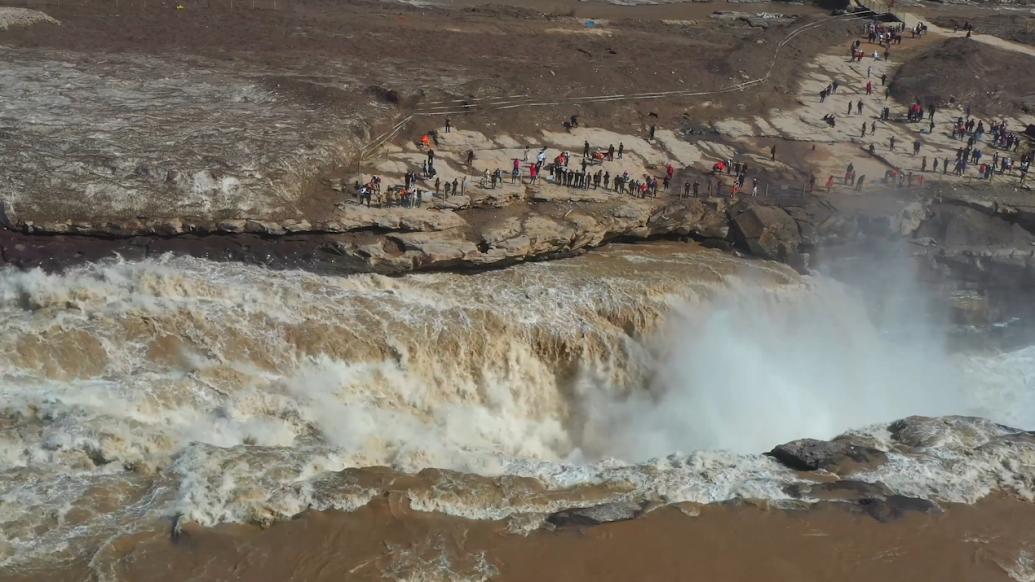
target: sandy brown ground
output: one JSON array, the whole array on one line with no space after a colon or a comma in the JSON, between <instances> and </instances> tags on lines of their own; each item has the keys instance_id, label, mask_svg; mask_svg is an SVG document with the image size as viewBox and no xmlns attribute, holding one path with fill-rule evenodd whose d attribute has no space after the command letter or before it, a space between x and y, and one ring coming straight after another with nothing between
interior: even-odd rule
<instances>
[{"instance_id":1,"label":"sandy brown ground","mask_svg":"<svg viewBox=\"0 0 1035 582\"><path fill-rule=\"evenodd\" d=\"M123 220L136 217L315 219L331 211L342 194L327 187L326 178L345 175L361 144L423 105L436 100L531 95L552 98L685 89L714 90L764 73L776 43L787 34L790 24L756 28L739 21L720 22L708 17L712 11L739 9L727 3L642 7L546 0L518 8L495 4L441 8L356 0L348 2L185 2L184 7L144 0L117 3L96 1L39 6L62 24L43 24L0 31L0 46L12 49L4 58L23 63L35 58L61 73L61 62L122 88L139 82L145 93L125 106L143 111L126 118L127 126L99 134L95 108L80 107L105 101L103 94L47 106L47 133L20 113L5 130L19 140L10 142L12 159L0 176L16 187L4 196L25 220ZM720 99L653 100L535 108L455 116L455 125L494 134L559 130L562 119L578 112L584 123L642 136L650 123L665 128L691 127L733 114L762 112L787 100L794 92L793 60L782 59L767 90L729 94ZM161 80L144 73L184 65L204 70L206 86L228 85L275 95L271 104L250 103L238 118L216 115L218 96L206 97L213 105L199 112L146 92ZM845 37L846 27L834 27L795 40L791 54L809 54ZM797 14L801 23L824 15L824 11L808 6L752 4L749 10ZM398 138L408 142L444 120L417 119ZM23 74L11 81L33 94L51 94L56 90ZM39 147L38 159L25 157L25 143ZM191 124L201 124L187 135L169 136ZM603 18L593 30L584 25L585 17ZM236 143L215 142L215 136L236 136ZM285 127L284 140L277 140L273 127ZM188 115L181 123L172 114L178 110ZM161 103L161 116L151 115ZM261 188L268 178L271 192Z\"/></svg>"},{"instance_id":2,"label":"sandy brown ground","mask_svg":"<svg viewBox=\"0 0 1035 582\"><path fill-rule=\"evenodd\" d=\"M377 580L388 578L435 580L484 579L524 581L532 580L609 581L648 580L721 580L731 582L915 581L920 580L983 582L1028 580L1032 574L1030 555L1035 533L1028 525L1035 516L1035 505L1008 499L988 499L973 506L949 506L944 513L929 515L912 513L885 524L836 504L821 504L809 510L787 511L752 505L664 507L635 520L592 526L539 530L525 536L507 532L507 523L467 520L408 510L405 500L388 495L353 513L334 512L308 513L266 529L240 525L188 529L175 541L165 532L121 538L96 558L100 566L119 580L165 579L278 581ZM56 572L52 579L66 578Z\"/></svg>"}]
</instances>

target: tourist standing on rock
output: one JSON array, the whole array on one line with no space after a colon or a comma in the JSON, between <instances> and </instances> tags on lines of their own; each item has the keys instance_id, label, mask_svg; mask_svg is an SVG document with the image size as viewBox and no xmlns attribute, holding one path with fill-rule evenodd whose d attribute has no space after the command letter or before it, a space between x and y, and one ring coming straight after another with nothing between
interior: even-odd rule
<instances>
[{"instance_id":1,"label":"tourist standing on rock","mask_svg":"<svg viewBox=\"0 0 1035 582\"><path fill-rule=\"evenodd\" d=\"M445 120L445 127L444 129L445 133L450 133L452 128L451 124L451 120L447 117Z\"/></svg>"},{"instance_id":2,"label":"tourist standing on rock","mask_svg":"<svg viewBox=\"0 0 1035 582\"><path fill-rule=\"evenodd\" d=\"M590 150L590 145L587 139L584 142L583 157L586 158L589 156Z\"/></svg>"},{"instance_id":3,"label":"tourist standing on rock","mask_svg":"<svg viewBox=\"0 0 1035 582\"><path fill-rule=\"evenodd\" d=\"M614 161L615 149L613 144L609 144L607 155L608 161Z\"/></svg>"},{"instance_id":4,"label":"tourist standing on rock","mask_svg":"<svg viewBox=\"0 0 1035 582\"><path fill-rule=\"evenodd\" d=\"M834 177L833 175L829 175L826 184L826 192L830 192L834 183Z\"/></svg>"},{"instance_id":5,"label":"tourist standing on rock","mask_svg":"<svg viewBox=\"0 0 1035 582\"><path fill-rule=\"evenodd\" d=\"M435 196L438 196L440 192L441 182L440 178L436 177L435 183L434 184L435 192Z\"/></svg>"},{"instance_id":6,"label":"tourist standing on rock","mask_svg":"<svg viewBox=\"0 0 1035 582\"><path fill-rule=\"evenodd\" d=\"M648 141L653 141L655 137L656 127L653 123L649 128L648 137Z\"/></svg>"},{"instance_id":7,"label":"tourist standing on rock","mask_svg":"<svg viewBox=\"0 0 1035 582\"><path fill-rule=\"evenodd\" d=\"M894 150L896 139L894 135L891 135L889 139L889 149L890 151L894 151Z\"/></svg>"},{"instance_id":8,"label":"tourist standing on rock","mask_svg":"<svg viewBox=\"0 0 1035 582\"><path fill-rule=\"evenodd\" d=\"M513 159L511 179L512 184L516 183L519 179L520 175L520 171L521 163L517 158Z\"/></svg>"},{"instance_id":9,"label":"tourist standing on rock","mask_svg":"<svg viewBox=\"0 0 1035 582\"><path fill-rule=\"evenodd\" d=\"M454 196L455 195L457 194L458 186L458 180L454 179L452 183L452 188ZM464 193L467 180L467 178L465 175L464 180L464 189L460 190L461 195L462 194Z\"/></svg>"},{"instance_id":10,"label":"tourist standing on rock","mask_svg":"<svg viewBox=\"0 0 1035 582\"><path fill-rule=\"evenodd\" d=\"M857 102L857 114L862 114L863 107L863 103L861 99L860 101Z\"/></svg>"},{"instance_id":11,"label":"tourist standing on rock","mask_svg":"<svg viewBox=\"0 0 1035 582\"><path fill-rule=\"evenodd\" d=\"M620 142L618 149L617 154L618 159L623 159L624 149L624 143Z\"/></svg>"},{"instance_id":12,"label":"tourist standing on rock","mask_svg":"<svg viewBox=\"0 0 1035 582\"><path fill-rule=\"evenodd\" d=\"M471 166L472 165L475 158L475 155L472 149L469 149L466 154L465 158L465 162L467 166Z\"/></svg>"},{"instance_id":13,"label":"tourist standing on rock","mask_svg":"<svg viewBox=\"0 0 1035 582\"><path fill-rule=\"evenodd\" d=\"M865 178L865 175L861 175L858 179L855 186L855 190L857 191L861 191L862 189Z\"/></svg>"},{"instance_id":14,"label":"tourist standing on rock","mask_svg":"<svg viewBox=\"0 0 1035 582\"><path fill-rule=\"evenodd\" d=\"M926 172L927 166L927 158L928 157L924 156L922 157L921 172Z\"/></svg>"},{"instance_id":15,"label":"tourist standing on rock","mask_svg":"<svg viewBox=\"0 0 1035 582\"><path fill-rule=\"evenodd\" d=\"M865 137L866 135L866 131L867 125L864 121L862 124L861 131L861 136L859 137Z\"/></svg>"},{"instance_id":16,"label":"tourist standing on rock","mask_svg":"<svg viewBox=\"0 0 1035 582\"><path fill-rule=\"evenodd\" d=\"M849 99L847 111L847 115L851 115L852 113L854 103L850 100Z\"/></svg>"},{"instance_id":17,"label":"tourist standing on rock","mask_svg":"<svg viewBox=\"0 0 1035 582\"><path fill-rule=\"evenodd\" d=\"M916 156L919 152L921 148L921 143L919 140L915 140L913 144L913 156Z\"/></svg>"},{"instance_id":18,"label":"tourist standing on rock","mask_svg":"<svg viewBox=\"0 0 1035 582\"><path fill-rule=\"evenodd\" d=\"M872 95L872 81L867 81L865 88L866 95Z\"/></svg>"},{"instance_id":19,"label":"tourist standing on rock","mask_svg":"<svg viewBox=\"0 0 1035 582\"><path fill-rule=\"evenodd\" d=\"M775 161L776 157L776 145L772 144L770 148L770 151L771 161Z\"/></svg>"}]
</instances>

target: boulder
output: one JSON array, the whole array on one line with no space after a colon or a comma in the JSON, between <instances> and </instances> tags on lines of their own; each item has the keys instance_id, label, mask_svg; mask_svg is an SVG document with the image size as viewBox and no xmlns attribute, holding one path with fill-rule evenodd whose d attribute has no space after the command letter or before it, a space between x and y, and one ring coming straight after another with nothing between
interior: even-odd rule
<instances>
[{"instance_id":1,"label":"boulder","mask_svg":"<svg viewBox=\"0 0 1035 582\"><path fill-rule=\"evenodd\" d=\"M799 247L802 241L798 224L790 214L780 207L748 203L744 203L733 206L726 211L730 222L730 240L742 250L760 258L786 262L794 266L800 262Z\"/></svg>"},{"instance_id":2,"label":"boulder","mask_svg":"<svg viewBox=\"0 0 1035 582\"><path fill-rule=\"evenodd\" d=\"M613 502L589 507L569 509L556 512L547 516L546 522L556 527L596 526L605 523L635 519L644 513L644 504L629 502Z\"/></svg>"},{"instance_id":3,"label":"boulder","mask_svg":"<svg viewBox=\"0 0 1035 582\"><path fill-rule=\"evenodd\" d=\"M888 427L891 438L899 448L915 449L949 445L965 449L974 449L1003 436L1017 434L1023 431L979 417L957 416L931 417L912 416L892 422Z\"/></svg>"},{"instance_id":4,"label":"boulder","mask_svg":"<svg viewBox=\"0 0 1035 582\"><path fill-rule=\"evenodd\" d=\"M793 497L830 502L838 502L849 503L854 511L860 511L883 523L902 518L906 513L915 512L928 514L940 512L940 507L933 502L925 499L904 496L894 493L885 483L847 480L840 480L830 482L793 484L787 488L787 493Z\"/></svg>"},{"instance_id":5,"label":"boulder","mask_svg":"<svg viewBox=\"0 0 1035 582\"><path fill-rule=\"evenodd\" d=\"M860 442L856 442L850 437L839 437L830 441L824 441L813 439L801 439L778 445L767 454L789 468L800 471L826 470L837 473L850 471L858 466L871 467L882 464L888 459L884 452Z\"/></svg>"},{"instance_id":6,"label":"boulder","mask_svg":"<svg viewBox=\"0 0 1035 582\"><path fill-rule=\"evenodd\" d=\"M883 523L889 522L903 517L906 513L913 512L928 514L940 513L940 507L933 502L925 499L909 497L901 495L892 495L885 497L876 497L861 499L855 505L868 515Z\"/></svg>"}]
</instances>

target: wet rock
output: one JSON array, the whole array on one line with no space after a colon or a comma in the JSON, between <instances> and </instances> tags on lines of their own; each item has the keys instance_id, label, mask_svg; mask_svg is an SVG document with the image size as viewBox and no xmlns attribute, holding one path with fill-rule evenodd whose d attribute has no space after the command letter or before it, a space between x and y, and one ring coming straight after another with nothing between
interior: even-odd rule
<instances>
[{"instance_id":1,"label":"wet rock","mask_svg":"<svg viewBox=\"0 0 1035 582\"><path fill-rule=\"evenodd\" d=\"M910 497L897 494L883 483L848 480L837 481L818 483L797 483L787 487L786 492L792 497L817 501L850 503L853 510L860 511L882 522L889 522L900 518L911 511L928 514L941 512L940 507L935 503L926 499Z\"/></svg>"},{"instance_id":2,"label":"wet rock","mask_svg":"<svg viewBox=\"0 0 1035 582\"><path fill-rule=\"evenodd\" d=\"M813 439L801 439L778 445L767 454L789 468L800 471L826 470L837 473L849 471L860 466L870 467L882 465L887 459L885 453L864 443L854 442L851 437L840 437L830 441L824 441Z\"/></svg>"},{"instance_id":3,"label":"wet rock","mask_svg":"<svg viewBox=\"0 0 1035 582\"><path fill-rule=\"evenodd\" d=\"M956 416L934 417L912 416L891 423L888 427L892 440L898 445L911 448L924 448L936 446L951 446L964 449L975 449L999 437L1024 432L1018 429L999 424L989 420L977 417Z\"/></svg>"},{"instance_id":4,"label":"wet rock","mask_svg":"<svg viewBox=\"0 0 1035 582\"><path fill-rule=\"evenodd\" d=\"M911 512L930 514L940 513L941 509L938 505L929 500L898 495L891 495L884 498L877 497L862 499L857 502L857 507L868 515L881 522L888 522L896 520Z\"/></svg>"},{"instance_id":5,"label":"wet rock","mask_svg":"<svg viewBox=\"0 0 1035 582\"><path fill-rule=\"evenodd\" d=\"M867 482L851 480L838 480L830 482L810 483L795 483L788 486L785 491L792 497L810 499L851 501L876 498L883 498L894 494L885 484L878 482Z\"/></svg>"},{"instance_id":6,"label":"wet rock","mask_svg":"<svg viewBox=\"0 0 1035 582\"><path fill-rule=\"evenodd\" d=\"M626 502L615 502L588 507L564 510L551 514L546 518L546 522L556 527L596 526L605 523L635 519L644 513L644 505L640 503Z\"/></svg>"}]
</instances>

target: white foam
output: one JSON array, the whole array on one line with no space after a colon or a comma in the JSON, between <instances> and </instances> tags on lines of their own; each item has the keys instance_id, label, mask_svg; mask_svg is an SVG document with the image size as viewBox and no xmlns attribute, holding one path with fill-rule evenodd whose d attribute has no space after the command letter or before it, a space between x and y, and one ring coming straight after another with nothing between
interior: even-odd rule
<instances>
[{"instance_id":1,"label":"white foam","mask_svg":"<svg viewBox=\"0 0 1035 582\"><path fill-rule=\"evenodd\" d=\"M1023 442L1010 442L995 424L962 418L933 429L914 454L897 450L885 423L908 414L977 413L1024 426L1031 425L1035 347L1003 355L949 355L928 328L904 341L889 340L880 321L851 292L826 280L799 278L785 267L711 252L653 251L616 247L578 259L468 276L433 274L391 279L373 275L338 278L181 258L88 265L62 275L5 271L0 277L0 438L0 549L0 565L55 553L134 525L173 515L207 525L230 521L270 522L309 508L351 510L368 502L378 491L341 480L343 468L387 465L409 473L432 467L482 474L533 477L552 490L602 485L603 501L645 497L663 501L709 503L738 498L783 499L797 476L759 453L784 440L806 436L827 438L856 425L889 448L890 462L863 478L882 481L903 494L967 503L1000 489L1032 499L1033 451ZM484 519L536 519L574 502L560 495L548 502L513 499L488 500L430 491L411 498L413 508ZM61 518L93 503L98 490L122 490L119 508L72 523ZM51 515L57 516L44 537L36 532Z\"/></svg>"}]
</instances>

